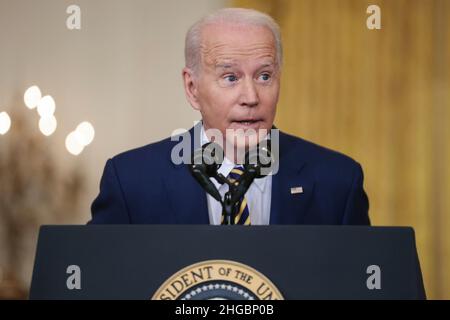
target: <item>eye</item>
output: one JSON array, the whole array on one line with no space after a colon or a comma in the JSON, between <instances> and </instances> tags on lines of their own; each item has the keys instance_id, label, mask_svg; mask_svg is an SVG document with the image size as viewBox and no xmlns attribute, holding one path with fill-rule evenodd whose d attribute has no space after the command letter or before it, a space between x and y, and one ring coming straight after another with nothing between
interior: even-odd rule
<instances>
[{"instance_id":1,"label":"eye","mask_svg":"<svg viewBox=\"0 0 450 320\"><path fill-rule=\"evenodd\" d=\"M239 75L229 73L224 75L223 75L219 78L218 82L221 87L232 87L236 85L239 81L240 80L238 76Z\"/></svg>"},{"instance_id":2,"label":"eye","mask_svg":"<svg viewBox=\"0 0 450 320\"><path fill-rule=\"evenodd\" d=\"M268 73L262 73L259 77L259 79L263 81L263 82L267 82L271 79L271 75Z\"/></svg>"},{"instance_id":3,"label":"eye","mask_svg":"<svg viewBox=\"0 0 450 320\"><path fill-rule=\"evenodd\" d=\"M224 78L225 81L230 82L236 82L238 79L236 75L226 75Z\"/></svg>"}]
</instances>

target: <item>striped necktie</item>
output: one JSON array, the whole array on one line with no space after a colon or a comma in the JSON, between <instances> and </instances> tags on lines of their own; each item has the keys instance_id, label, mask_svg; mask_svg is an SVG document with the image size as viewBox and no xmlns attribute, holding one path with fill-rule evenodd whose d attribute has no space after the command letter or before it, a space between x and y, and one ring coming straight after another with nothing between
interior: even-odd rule
<instances>
[{"instance_id":1,"label":"striped necktie","mask_svg":"<svg viewBox=\"0 0 450 320\"><path fill-rule=\"evenodd\" d=\"M249 211L246 199L244 195L240 200L238 205L239 209L234 221L235 224L244 225L250 225L250 220ZM243 173L243 167L241 166L237 166L229 173L228 178L231 183L235 183ZM221 224L222 223L223 225L224 221L224 216L222 216Z\"/></svg>"}]
</instances>

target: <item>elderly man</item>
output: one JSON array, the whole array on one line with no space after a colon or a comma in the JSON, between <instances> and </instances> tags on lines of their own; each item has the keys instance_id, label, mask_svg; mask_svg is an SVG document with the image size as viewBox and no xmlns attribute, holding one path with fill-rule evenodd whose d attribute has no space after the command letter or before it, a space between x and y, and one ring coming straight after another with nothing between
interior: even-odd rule
<instances>
[{"instance_id":1,"label":"elderly man","mask_svg":"<svg viewBox=\"0 0 450 320\"><path fill-rule=\"evenodd\" d=\"M282 63L282 48L279 28L272 18L254 10L230 8L220 10L200 20L191 27L186 36L185 54L186 65L182 72L187 99L193 108L201 112L202 122L188 132L192 139L202 145L210 140L212 128L222 134L224 138L217 141L226 151L237 147L235 138L227 139L226 130L251 131L258 133L257 142L269 137L266 131L272 129L279 95ZM367 197L363 189L363 174L360 165L349 157L313 144L302 139L279 132L279 169L277 173L255 180L240 201L236 224L256 225L283 224L369 224ZM223 220L221 204L203 190L191 174L186 163L174 163L170 157L177 142L169 138L162 141L123 153L108 160L102 177L99 195L92 204L92 223L177 224L221 224ZM237 165L237 158L227 156L219 169L222 176L237 180L242 171ZM228 186L211 179L222 196L228 190Z\"/></svg>"}]
</instances>

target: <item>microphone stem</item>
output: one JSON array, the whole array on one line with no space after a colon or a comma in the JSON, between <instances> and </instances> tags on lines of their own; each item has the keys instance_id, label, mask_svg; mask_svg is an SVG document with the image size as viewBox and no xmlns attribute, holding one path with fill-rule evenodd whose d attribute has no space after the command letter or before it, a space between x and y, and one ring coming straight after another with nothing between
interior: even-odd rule
<instances>
[{"instance_id":1,"label":"microphone stem","mask_svg":"<svg viewBox=\"0 0 450 320\"><path fill-rule=\"evenodd\" d=\"M222 209L223 207L224 222L225 225L233 225L234 223L234 221L233 216L234 218L233 210L234 206L231 202L231 195L230 191L229 191L225 194Z\"/></svg>"}]
</instances>

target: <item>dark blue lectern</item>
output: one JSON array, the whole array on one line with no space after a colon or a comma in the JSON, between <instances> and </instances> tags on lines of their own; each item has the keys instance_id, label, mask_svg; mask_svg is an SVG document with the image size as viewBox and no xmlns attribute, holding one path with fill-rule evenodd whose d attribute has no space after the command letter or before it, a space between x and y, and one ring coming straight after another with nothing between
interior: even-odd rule
<instances>
[{"instance_id":1,"label":"dark blue lectern","mask_svg":"<svg viewBox=\"0 0 450 320\"><path fill-rule=\"evenodd\" d=\"M90 225L86 226L43 226L40 231L30 294L30 299L161 299L165 300L228 299L256 300L261 299L425 299L425 293L415 243L414 232L411 228L397 227L329 226L250 226L164 225Z\"/></svg>"}]
</instances>

